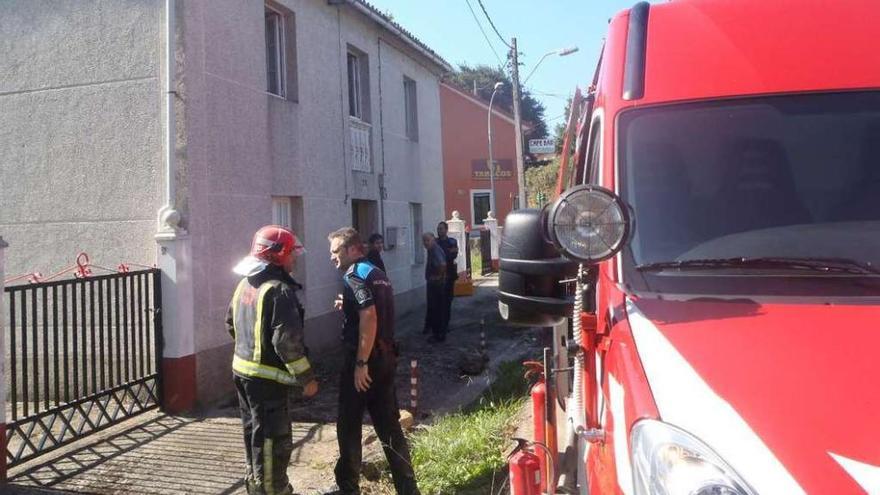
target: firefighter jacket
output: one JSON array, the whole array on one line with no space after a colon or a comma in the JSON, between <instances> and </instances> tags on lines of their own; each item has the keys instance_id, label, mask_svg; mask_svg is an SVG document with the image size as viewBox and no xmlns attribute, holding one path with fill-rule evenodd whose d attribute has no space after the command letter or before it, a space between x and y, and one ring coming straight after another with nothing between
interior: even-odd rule
<instances>
[{"instance_id":1,"label":"firefighter jacket","mask_svg":"<svg viewBox=\"0 0 880 495\"><path fill-rule=\"evenodd\" d=\"M232 366L234 374L247 378L261 378L287 385L304 385L313 379L313 373L306 354L301 306L295 294L296 282L279 267L270 265L258 274L244 278L239 282L229 306L226 319L227 329L236 341Z\"/></svg>"}]
</instances>

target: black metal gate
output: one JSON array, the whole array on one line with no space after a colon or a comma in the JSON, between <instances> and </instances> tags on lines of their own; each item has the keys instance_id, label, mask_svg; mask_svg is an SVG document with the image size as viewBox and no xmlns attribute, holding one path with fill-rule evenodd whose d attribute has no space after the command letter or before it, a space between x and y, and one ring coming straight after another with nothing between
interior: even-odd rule
<instances>
[{"instance_id":1,"label":"black metal gate","mask_svg":"<svg viewBox=\"0 0 880 495\"><path fill-rule=\"evenodd\" d=\"M12 419L7 425L7 465L11 467L158 406L160 402L161 316L160 270L151 269L108 275L9 287L5 287L9 326L8 416Z\"/></svg>"},{"instance_id":2,"label":"black metal gate","mask_svg":"<svg viewBox=\"0 0 880 495\"><path fill-rule=\"evenodd\" d=\"M491 233L488 229L480 230L480 242L481 264L481 275L485 275L492 273L491 246Z\"/></svg>"}]
</instances>

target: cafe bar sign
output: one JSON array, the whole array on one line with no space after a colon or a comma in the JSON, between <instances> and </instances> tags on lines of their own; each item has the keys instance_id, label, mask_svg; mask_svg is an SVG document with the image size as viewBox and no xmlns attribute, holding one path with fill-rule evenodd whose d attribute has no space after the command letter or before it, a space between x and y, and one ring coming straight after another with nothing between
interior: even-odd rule
<instances>
[{"instance_id":1,"label":"cafe bar sign","mask_svg":"<svg viewBox=\"0 0 880 495\"><path fill-rule=\"evenodd\" d=\"M555 153L556 149L556 140L552 138L546 139L530 139L528 143L529 145L529 152L532 154L551 154Z\"/></svg>"},{"instance_id":2,"label":"cafe bar sign","mask_svg":"<svg viewBox=\"0 0 880 495\"><path fill-rule=\"evenodd\" d=\"M511 180L514 176L514 168L512 160L508 159L503 159L501 160L494 160L495 166L495 180ZM471 164L472 170L472 179L477 180L490 180L490 171L487 165L487 159L474 159Z\"/></svg>"}]
</instances>

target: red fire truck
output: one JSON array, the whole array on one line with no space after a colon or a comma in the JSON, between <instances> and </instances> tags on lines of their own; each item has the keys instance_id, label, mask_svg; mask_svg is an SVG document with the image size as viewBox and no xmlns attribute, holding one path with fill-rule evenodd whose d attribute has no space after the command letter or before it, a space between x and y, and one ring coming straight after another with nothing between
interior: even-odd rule
<instances>
[{"instance_id":1,"label":"red fire truck","mask_svg":"<svg viewBox=\"0 0 880 495\"><path fill-rule=\"evenodd\" d=\"M880 4L875 0L680 0L659 4L640 3L612 19L585 113L584 136L575 154L573 182L548 208L518 210L507 217L501 248L499 311L511 323L554 328L554 345L544 364L548 404L564 407L566 420L555 426L551 406L545 413L548 445L556 426L570 455L549 461L558 473L572 465L577 474L568 484L584 494L782 495L880 493L880 227ZM554 492L558 481L551 478L542 490ZM541 468L544 481L552 470Z\"/></svg>"}]
</instances>

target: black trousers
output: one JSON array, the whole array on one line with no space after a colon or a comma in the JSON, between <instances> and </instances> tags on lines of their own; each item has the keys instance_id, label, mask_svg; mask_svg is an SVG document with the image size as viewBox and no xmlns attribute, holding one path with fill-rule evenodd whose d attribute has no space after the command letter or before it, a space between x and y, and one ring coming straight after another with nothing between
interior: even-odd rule
<instances>
[{"instance_id":1,"label":"black trousers","mask_svg":"<svg viewBox=\"0 0 880 495\"><path fill-rule=\"evenodd\" d=\"M447 324L446 281L428 281L426 285L426 307L425 328L430 330L436 338L445 339Z\"/></svg>"},{"instance_id":2,"label":"black trousers","mask_svg":"<svg viewBox=\"0 0 880 495\"><path fill-rule=\"evenodd\" d=\"M262 494L290 495L292 491L287 474L287 469L293 449L288 400L291 388L271 381L256 378L250 379L234 375L234 382L239 400L247 462L245 480L247 492L251 494Z\"/></svg>"},{"instance_id":3,"label":"black trousers","mask_svg":"<svg viewBox=\"0 0 880 495\"><path fill-rule=\"evenodd\" d=\"M395 387L396 356L389 350L376 350L367 363L372 382L368 390L363 393L357 391L354 386L355 354L348 354L341 374L338 409L337 432L340 456L335 468L335 479L342 493L358 495L362 456L362 427L364 410L368 411L375 431L389 463L396 492L400 495L419 495L408 446L399 422L399 413Z\"/></svg>"},{"instance_id":4,"label":"black trousers","mask_svg":"<svg viewBox=\"0 0 880 495\"><path fill-rule=\"evenodd\" d=\"M444 317L445 331L448 331L449 326L451 319L451 307L454 297L454 288L457 277L457 274L453 274L451 278L446 278L444 289Z\"/></svg>"}]
</instances>

